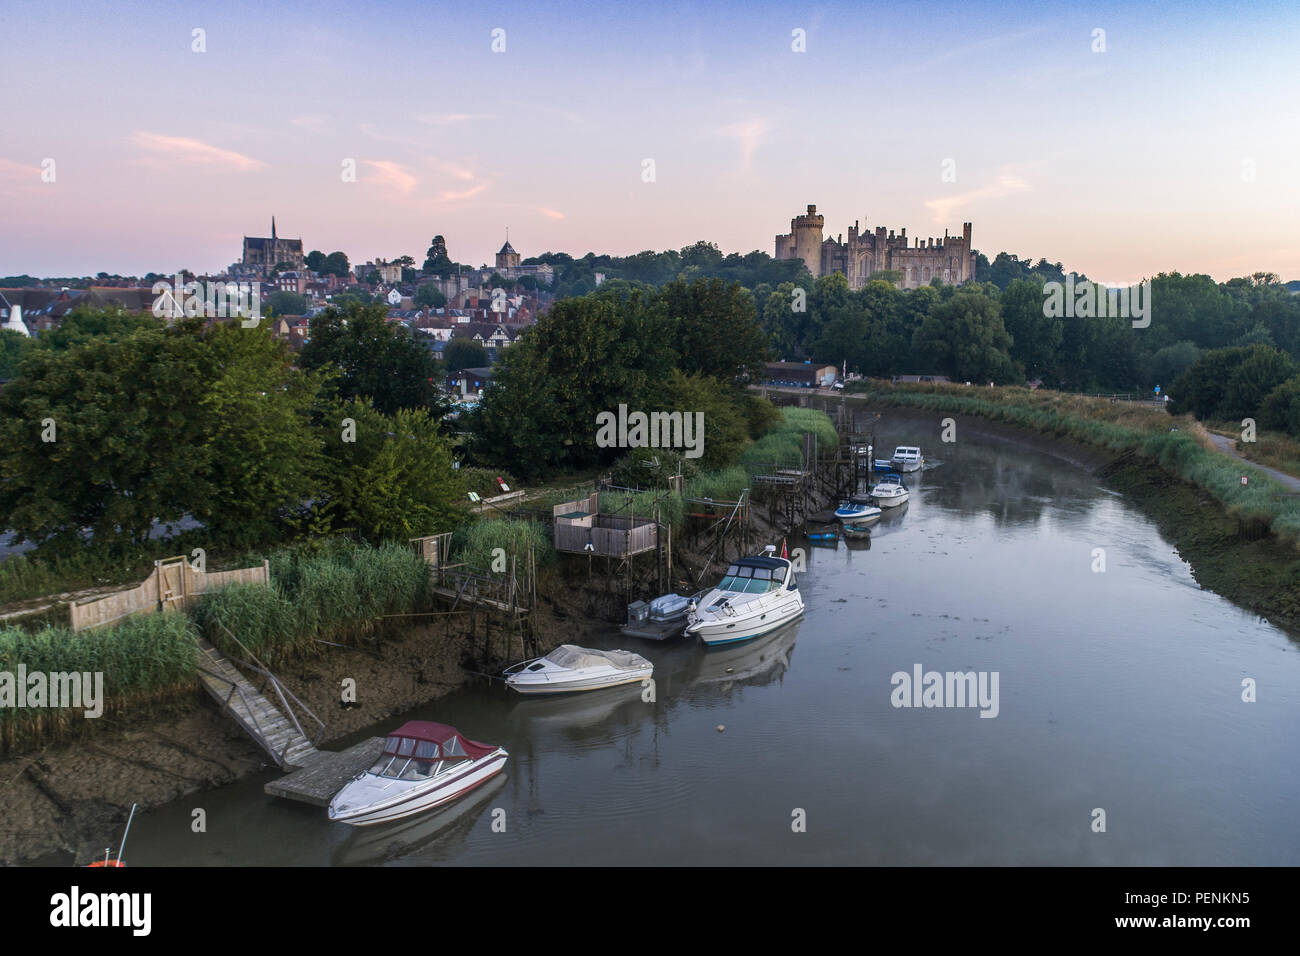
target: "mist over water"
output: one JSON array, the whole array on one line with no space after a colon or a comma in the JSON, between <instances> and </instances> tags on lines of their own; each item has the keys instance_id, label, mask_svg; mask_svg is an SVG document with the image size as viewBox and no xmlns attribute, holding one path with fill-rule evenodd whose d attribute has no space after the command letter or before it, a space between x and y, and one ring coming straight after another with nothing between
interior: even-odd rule
<instances>
[{"instance_id":1,"label":"mist over water","mask_svg":"<svg viewBox=\"0 0 1300 956\"><path fill-rule=\"evenodd\" d=\"M655 661L657 703L643 703L637 686L550 700L526 700L484 681L370 730L378 735L409 717L448 722L472 738L505 746L511 755L504 778L445 810L391 828L352 828L327 822L324 810L266 798L261 789L271 772L136 818L128 854L131 864L755 864L1033 864L1236 865L1300 863L1295 801L1300 789L1300 657L1295 639L1195 584L1189 570L1140 512L1089 474L1040 452L989 439L966 437L955 445L921 446L943 464L907 478L912 502L877 525L868 546L804 547L809 567L800 579L808 609L802 622L754 642L711 652L683 641L663 644L621 638L613 627L604 646L631 649ZM920 664L925 671L998 672L999 715L985 720L976 708L895 708L890 676ZM915 432L880 430L878 447L916 441ZM208 833L190 833L192 808L206 808ZM1258 702L1243 703L1241 681L1257 680ZM1106 833L1092 832L1093 809L1105 809ZM506 833L492 832L493 810L505 810ZM791 832L796 808L806 812L806 833ZM1092 572L1096 548L1105 548L1106 572Z\"/></svg>"}]
</instances>

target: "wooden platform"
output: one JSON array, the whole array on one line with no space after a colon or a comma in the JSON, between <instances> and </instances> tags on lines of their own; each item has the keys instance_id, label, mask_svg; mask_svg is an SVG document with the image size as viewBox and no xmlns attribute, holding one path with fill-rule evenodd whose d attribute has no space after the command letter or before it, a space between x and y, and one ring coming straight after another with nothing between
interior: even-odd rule
<instances>
[{"instance_id":1,"label":"wooden platform","mask_svg":"<svg viewBox=\"0 0 1300 956\"><path fill-rule=\"evenodd\" d=\"M681 635L686 625L685 619L679 619L675 622L659 623L650 620L634 625L625 625L620 628L620 632L626 636L649 640L661 641Z\"/></svg>"},{"instance_id":2,"label":"wooden platform","mask_svg":"<svg viewBox=\"0 0 1300 956\"><path fill-rule=\"evenodd\" d=\"M385 741L385 737L373 737L345 750L336 752L315 750L315 755L307 765L265 785L264 792L268 795L303 802L315 806L326 807L332 798L345 784L359 773L373 765L380 755Z\"/></svg>"},{"instance_id":3,"label":"wooden platform","mask_svg":"<svg viewBox=\"0 0 1300 956\"><path fill-rule=\"evenodd\" d=\"M199 640L199 677L204 687L241 726L262 746L281 768L289 769L310 763L318 751L287 716L269 701L209 642Z\"/></svg>"}]
</instances>

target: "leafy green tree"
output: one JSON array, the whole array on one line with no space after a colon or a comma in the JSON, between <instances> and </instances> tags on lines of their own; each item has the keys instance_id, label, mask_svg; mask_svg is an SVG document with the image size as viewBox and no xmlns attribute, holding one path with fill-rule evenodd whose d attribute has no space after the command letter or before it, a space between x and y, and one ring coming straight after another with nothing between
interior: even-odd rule
<instances>
[{"instance_id":1,"label":"leafy green tree","mask_svg":"<svg viewBox=\"0 0 1300 956\"><path fill-rule=\"evenodd\" d=\"M313 250L306 255L304 259L304 263L307 269L322 275L322 268L325 264L326 260L325 254L319 250Z\"/></svg>"},{"instance_id":2,"label":"leafy green tree","mask_svg":"<svg viewBox=\"0 0 1300 956\"><path fill-rule=\"evenodd\" d=\"M94 309L75 308L64 317L58 326L42 334L37 341L42 347L54 350L63 350L84 344L93 339L102 339L114 341L127 337L142 329L162 329L166 322L146 313L135 313L116 308Z\"/></svg>"},{"instance_id":3,"label":"leafy green tree","mask_svg":"<svg viewBox=\"0 0 1300 956\"><path fill-rule=\"evenodd\" d=\"M1042 285L1032 279L1011 281L1001 296L1000 306L1003 323L1012 340L1010 356L1023 369L1026 376L1032 379L1045 377L1055 367L1056 353L1065 333L1062 318L1045 315Z\"/></svg>"},{"instance_id":4,"label":"leafy green tree","mask_svg":"<svg viewBox=\"0 0 1300 956\"><path fill-rule=\"evenodd\" d=\"M462 338L452 338L445 346L443 354L443 362L447 372L457 372L469 368L480 368L488 366L489 362L487 351L482 344L472 339Z\"/></svg>"},{"instance_id":5,"label":"leafy green tree","mask_svg":"<svg viewBox=\"0 0 1300 956\"><path fill-rule=\"evenodd\" d=\"M728 381L747 378L759 382L770 353L767 337L757 319L757 312L752 295L738 284L715 279L705 279L689 283L677 280L661 288L656 298L657 303L676 324L675 346L680 357L679 367L688 374L700 373Z\"/></svg>"},{"instance_id":6,"label":"leafy green tree","mask_svg":"<svg viewBox=\"0 0 1300 956\"><path fill-rule=\"evenodd\" d=\"M418 287L413 298L414 303L418 306L435 309L443 308L447 303L447 298L437 287L434 283L425 283Z\"/></svg>"},{"instance_id":7,"label":"leafy green tree","mask_svg":"<svg viewBox=\"0 0 1300 956\"><path fill-rule=\"evenodd\" d=\"M929 361L934 369L942 371L955 379L982 382L990 381L1008 383L1018 377L1008 351L1013 343L1002 322L997 301L984 293L959 291L955 296L937 306L925 319L915 334L914 347L919 357Z\"/></svg>"},{"instance_id":8,"label":"leafy green tree","mask_svg":"<svg viewBox=\"0 0 1300 956\"><path fill-rule=\"evenodd\" d=\"M196 411L203 426L202 460L208 465L202 472L208 486L200 499L191 503L188 510L218 541L250 547L271 540L283 531L282 512L299 504L310 492L321 461L320 441L311 429L310 412L322 387L322 376L294 369L286 345L273 339L269 323L246 329L239 323L221 323L202 332L202 385Z\"/></svg>"},{"instance_id":9,"label":"leafy green tree","mask_svg":"<svg viewBox=\"0 0 1300 956\"><path fill-rule=\"evenodd\" d=\"M1260 427L1284 432L1294 437L1300 437L1300 376L1293 376L1275 387L1265 398L1261 404L1258 415L1258 423Z\"/></svg>"},{"instance_id":10,"label":"leafy green tree","mask_svg":"<svg viewBox=\"0 0 1300 956\"><path fill-rule=\"evenodd\" d=\"M277 291L267 298L265 305L267 313L274 316L293 315L302 315L307 311L308 305L306 297L287 291Z\"/></svg>"},{"instance_id":11,"label":"leafy green tree","mask_svg":"<svg viewBox=\"0 0 1300 956\"><path fill-rule=\"evenodd\" d=\"M0 512L21 541L26 539L58 555L79 550L85 529L96 543L114 551L140 546L147 540L154 520L177 521L209 491L210 459L204 447L204 423L196 411L204 382L197 322L189 321L172 330L145 326L122 338L99 337L68 348L35 350L25 359L20 376L0 391Z\"/></svg>"},{"instance_id":12,"label":"leafy green tree","mask_svg":"<svg viewBox=\"0 0 1300 956\"><path fill-rule=\"evenodd\" d=\"M560 299L504 353L478 410L467 418L474 436L472 448L477 461L509 468L523 479L610 462L618 452L596 445L598 412L616 412L621 403L633 410L650 411L649 402L668 379L677 356L671 346L673 325L657 302L637 290L623 303L612 298L590 297Z\"/></svg>"},{"instance_id":13,"label":"leafy green tree","mask_svg":"<svg viewBox=\"0 0 1300 956\"><path fill-rule=\"evenodd\" d=\"M1203 419L1235 421L1256 415L1264 401L1273 390L1296 374L1296 364L1291 358L1275 349L1261 345L1234 347L1207 351L1176 381L1170 391L1170 412L1175 415L1190 412Z\"/></svg>"},{"instance_id":14,"label":"leafy green tree","mask_svg":"<svg viewBox=\"0 0 1300 956\"><path fill-rule=\"evenodd\" d=\"M6 330L0 330L0 381L4 381L14 378L18 373L18 367L23 357L30 351L38 347L36 341L17 332Z\"/></svg>"},{"instance_id":15,"label":"leafy green tree","mask_svg":"<svg viewBox=\"0 0 1300 956\"><path fill-rule=\"evenodd\" d=\"M341 278L347 276L350 271L350 266L348 258L343 252L337 251L331 253L321 261L320 266L316 271L322 275L334 275Z\"/></svg>"},{"instance_id":16,"label":"leafy green tree","mask_svg":"<svg viewBox=\"0 0 1300 956\"><path fill-rule=\"evenodd\" d=\"M324 419L325 451L324 491L318 508L334 529L351 528L368 540L399 540L457 527L467 518L463 483L452 467L453 456L450 441L439 433L439 420L425 409L399 409L392 416L383 415L367 403L355 400L340 404ZM345 433L343 421L352 421L352 428Z\"/></svg>"},{"instance_id":17,"label":"leafy green tree","mask_svg":"<svg viewBox=\"0 0 1300 956\"><path fill-rule=\"evenodd\" d=\"M331 388L344 401L368 395L381 414L392 414L402 408L427 408L439 419L447 411L436 384L440 376L439 366L428 350L402 324L386 322L387 307L381 304L365 306L348 302L343 309L331 308L310 320L310 338L297 357L300 367L311 370L331 368L338 373L331 379Z\"/></svg>"},{"instance_id":18,"label":"leafy green tree","mask_svg":"<svg viewBox=\"0 0 1300 956\"><path fill-rule=\"evenodd\" d=\"M742 395L736 387L699 373L687 375L675 368L654 410L687 415L701 414L704 428L702 455L694 460L700 469L709 470L734 463L748 441L749 431Z\"/></svg>"}]
</instances>

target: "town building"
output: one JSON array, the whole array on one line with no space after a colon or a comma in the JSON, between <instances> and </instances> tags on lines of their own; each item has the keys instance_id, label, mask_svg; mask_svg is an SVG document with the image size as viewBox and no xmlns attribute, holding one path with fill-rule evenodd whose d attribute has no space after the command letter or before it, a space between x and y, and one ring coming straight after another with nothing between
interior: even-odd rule
<instances>
[{"instance_id":1,"label":"town building","mask_svg":"<svg viewBox=\"0 0 1300 956\"><path fill-rule=\"evenodd\" d=\"M265 277L280 264L287 264L287 269L300 272L305 268L302 239L282 239L277 236L275 220L273 216L270 237L244 237L242 259L240 265L245 269Z\"/></svg>"}]
</instances>

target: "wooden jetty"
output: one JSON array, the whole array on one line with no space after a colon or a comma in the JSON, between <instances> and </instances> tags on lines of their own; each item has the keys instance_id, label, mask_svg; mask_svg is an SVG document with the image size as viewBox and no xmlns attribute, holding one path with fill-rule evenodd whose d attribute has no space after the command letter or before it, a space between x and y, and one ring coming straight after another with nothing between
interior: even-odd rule
<instances>
[{"instance_id":1,"label":"wooden jetty","mask_svg":"<svg viewBox=\"0 0 1300 956\"><path fill-rule=\"evenodd\" d=\"M317 750L313 759L307 765L265 785L264 791L267 795L301 802L320 807L326 807L334 795L352 778L375 763L383 749L385 737L373 737L342 751L330 752Z\"/></svg>"},{"instance_id":2,"label":"wooden jetty","mask_svg":"<svg viewBox=\"0 0 1300 956\"><path fill-rule=\"evenodd\" d=\"M319 725L316 737L324 730L324 724L267 670L259 665L244 663L245 667L262 674L280 705L276 706L260 691L214 646L200 638L198 671L202 685L234 719L260 744L282 769L290 769L311 764L320 753L304 730L289 701L296 703L302 711Z\"/></svg>"}]
</instances>

